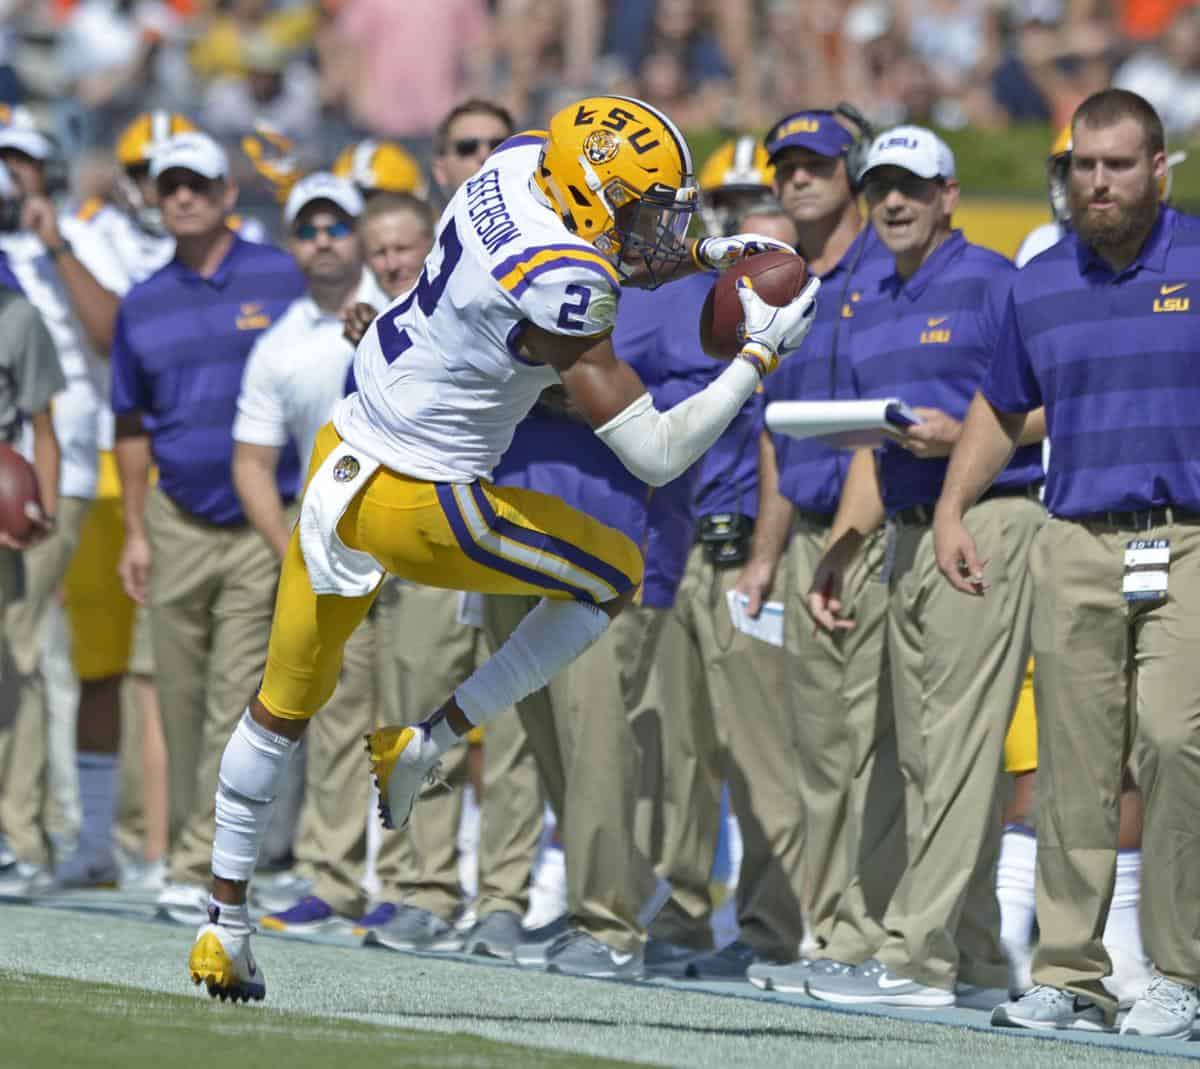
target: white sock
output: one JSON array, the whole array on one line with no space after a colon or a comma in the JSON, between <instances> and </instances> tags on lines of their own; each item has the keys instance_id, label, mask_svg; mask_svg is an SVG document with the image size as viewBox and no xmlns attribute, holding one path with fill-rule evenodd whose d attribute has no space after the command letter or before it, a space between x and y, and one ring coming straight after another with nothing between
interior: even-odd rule
<instances>
[{"instance_id":1,"label":"white sock","mask_svg":"<svg viewBox=\"0 0 1200 1069\"><path fill-rule=\"evenodd\" d=\"M253 873L262 839L268 826L271 805L288 762L299 743L271 732L254 721L247 708L225 748L220 767L216 797L216 824L212 862L212 873L219 878L237 881L248 881Z\"/></svg>"},{"instance_id":2,"label":"white sock","mask_svg":"<svg viewBox=\"0 0 1200 1069\"><path fill-rule=\"evenodd\" d=\"M1027 948L1031 946L1035 915L1035 891L1037 844L1033 830L1023 825L1009 824L1004 828L997 870L996 892L1001 914L1001 939L1006 946Z\"/></svg>"},{"instance_id":3,"label":"white sock","mask_svg":"<svg viewBox=\"0 0 1200 1069\"><path fill-rule=\"evenodd\" d=\"M232 905L218 901L210 895L208 905L209 923L219 924L234 934L245 935L253 932L248 911L248 906L244 903L240 905Z\"/></svg>"},{"instance_id":4,"label":"white sock","mask_svg":"<svg viewBox=\"0 0 1200 1069\"><path fill-rule=\"evenodd\" d=\"M116 808L118 779L118 757L114 753L81 752L76 755L81 813L79 850L90 855L111 854L113 849L112 839Z\"/></svg>"},{"instance_id":5,"label":"white sock","mask_svg":"<svg viewBox=\"0 0 1200 1069\"><path fill-rule=\"evenodd\" d=\"M468 718L475 726L485 723L544 685L596 641L608 627L610 619L602 609L580 602L543 599L520 623L503 645L458 688L454 697ZM431 724L431 738L444 750L442 724ZM450 732L451 744L459 740Z\"/></svg>"},{"instance_id":6,"label":"white sock","mask_svg":"<svg viewBox=\"0 0 1200 1069\"><path fill-rule=\"evenodd\" d=\"M1143 963L1146 957L1141 938L1138 911L1140 892L1140 850L1119 850L1117 856L1117 868L1113 894L1102 940L1111 953L1115 949L1128 959Z\"/></svg>"}]
</instances>

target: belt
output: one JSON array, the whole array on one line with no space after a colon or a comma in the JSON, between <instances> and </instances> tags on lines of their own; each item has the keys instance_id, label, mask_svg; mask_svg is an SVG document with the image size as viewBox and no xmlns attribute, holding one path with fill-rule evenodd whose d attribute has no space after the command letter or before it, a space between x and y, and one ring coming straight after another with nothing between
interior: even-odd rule
<instances>
[{"instance_id":1,"label":"belt","mask_svg":"<svg viewBox=\"0 0 1200 1069\"><path fill-rule=\"evenodd\" d=\"M1200 511L1172 506L1160 506L1142 510L1110 510L1073 517L1063 517L1070 522L1099 525L1137 531L1174 524L1200 524Z\"/></svg>"},{"instance_id":2,"label":"belt","mask_svg":"<svg viewBox=\"0 0 1200 1069\"><path fill-rule=\"evenodd\" d=\"M834 519L834 515L798 508L794 508L794 515L796 520L809 526L827 529L831 527Z\"/></svg>"},{"instance_id":3,"label":"belt","mask_svg":"<svg viewBox=\"0 0 1200 1069\"><path fill-rule=\"evenodd\" d=\"M901 526L930 526L933 521L935 505L917 504L898 511L889 518ZM999 499L1008 498L1038 499L1043 484L1041 480L1024 486L992 488L981 496L978 503Z\"/></svg>"}]
</instances>

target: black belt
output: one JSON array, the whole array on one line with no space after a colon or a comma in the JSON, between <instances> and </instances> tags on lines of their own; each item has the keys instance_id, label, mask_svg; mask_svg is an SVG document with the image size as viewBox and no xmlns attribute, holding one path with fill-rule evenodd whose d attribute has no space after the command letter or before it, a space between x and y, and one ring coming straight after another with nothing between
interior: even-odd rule
<instances>
[{"instance_id":1,"label":"black belt","mask_svg":"<svg viewBox=\"0 0 1200 1069\"><path fill-rule=\"evenodd\" d=\"M896 524L907 526L928 526L932 524L936 505L917 504L898 511L891 518ZM1038 499L1043 483L1039 481L1024 486L1014 487L998 487L990 489L981 496L978 503L997 499L1012 498Z\"/></svg>"},{"instance_id":2,"label":"black belt","mask_svg":"<svg viewBox=\"0 0 1200 1069\"><path fill-rule=\"evenodd\" d=\"M799 508L795 508L794 515L797 520L811 526L826 529L832 526L834 518L834 514L827 514Z\"/></svg>"},{"instance_id":3,"label":"black belt","mask_svg":"<svg viewBox=\"0 0 1200 1069\"><path fill-rule=\"evenodd\" d=\"M1200 511L1172 506L1160 506L1142 510L1110 510L1087 514L1076 517L1065 517L1071 522L1100 525L1136 531L1174 524L1200 524Z\"/></svg>"}]
</instances>

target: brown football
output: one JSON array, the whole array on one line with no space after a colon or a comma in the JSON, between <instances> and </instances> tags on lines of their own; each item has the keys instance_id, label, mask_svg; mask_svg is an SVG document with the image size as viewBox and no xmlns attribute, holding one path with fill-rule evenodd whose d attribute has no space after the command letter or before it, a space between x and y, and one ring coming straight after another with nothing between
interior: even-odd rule
<instances>
[{"instance_id":1,"label":"brown football","mask_svg":"<svg viewBox=\"0 0 1200 1069\"><path fill-rule=\"evenodd\" d=\"M739 329L743 321L742 307L737 295L736 280L744 275L750 278L759 297L771 305L784 306L800 294L809 279L805 260L798 255L782 252L768 252L755 255L721 273L706 298L700 317L700 341L705 353L716 359L729 360L736 356L742 345Z\"/></svg>"},{"instance_id":2,"label":"brown football","mask_svg":"<svg viewBox=\"0 0 1200 1069\"><path fill-rule=\"evenodd\" d=\"M31 501L40 507L40 500L35 472L27 460L7 444L0 442L0 529L19 540L27 539L33 530L33 524L27 513L27 506Z\"/></svg>"}]
</instances>

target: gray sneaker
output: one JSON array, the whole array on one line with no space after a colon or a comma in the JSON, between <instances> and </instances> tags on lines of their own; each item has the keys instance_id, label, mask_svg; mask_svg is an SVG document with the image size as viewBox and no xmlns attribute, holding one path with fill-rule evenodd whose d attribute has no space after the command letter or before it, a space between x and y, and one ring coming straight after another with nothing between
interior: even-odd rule
<instances>
[{"instance_id":1,"label":"gray sneaker","mask_svg":"<svg viewBox=\"0 0 1200 1069\"><path fill-rule=\"evenodd\" d=\"M645 945L643 957L646 973L662 976L681 977L686 975L687 966L696 958L703 956L706 952L674 943L664 939L650 938Z\"/></svg>"},{"instance_id":2,"label":"gray sneaker","mask_svg":"<svg viewBox=\"0 0 1200 1069\"><path fill-rule=\"evenodd\" d=\"M401 908L390 921L367 931L363 942L399 951L415 951L435 953L451 953L459 951L462 946L462 937L451 925L431 912L417 907L406 906Z\"/></svg>"},{"instance_id":3,"label":"gray sneaker","mask_svg":"<svg viewBox=\"0 0 1200 1069\"><path fill-rule=\"evenodd\" d=\"M462 948L464 953L512 961L517 947L524 941L524 931L519 914L511 911L501 910L489 914L482 920L476 923L466 936Z\"/></svg>"},{"instance_id":4,"label":"gray sneaker","mask_svg":"<svg viewBox=\"0 0 1200 1069\"><path fill-rule=\"evenodd\" d=\"M686 965L685 976L694 979L742 980L746 978L748 968L754 964L767 962L752 946L739 939L718 950L696 957Z\"/></svg>"},{"instance_id":5,"label":"gray sneaker","mask_svg":"<svg viewBox=\"0 0 1200 1069\"><path fill-rule=\"evenodd\" d=\"M1137 999L1121 1027L1121 1034L1159 1037L1175 1039L1189 1039L1200 1007L1200 990L1193 986L1181 984L1161 975L1155 975L1142 995Z\"/></svg>"},{"instance_id":6,"label":"gray sneaker","mask_svg":"<svg viewBox=\"0 0 1200 1069\"><path fill-rule=\"evenodd\" d=\"M601 979L637 980L643 977L643 956L640 946L636 951L624 953L618 951L585 932L576 929L569 931L557 939L546 949L546 972Z\"/></svg>"},{"instance_id":7,"label":"gray sneaker","mask_svg":"<svg viewBox=\"0 0 1200 1069\"><path fill-rule=\"evenodd\" d=\"M991 1017L991 1025L999 1027L1017 1027L1039 1030L1078 1030L1107 1031L1102 1010L1092 1001L1074 993L1039 984L1015 999L995 1007Z\"/></svg>"},{"instance_id":8,"label":"gray sneaker","mask_svg":"<svg viewBox=\"0 0 1200 1069\"><path fill-rule=\"evenodd\" d=\"M862 964L841 972L826 971L809 977L806 990L812 997L835 1004L848 1005L872 1004L930 1008L955 1005L954 992L923 984L889 972L886 966L875 958L870 958Z\"/></svg>"},{"instance_id":9,"label":"gray sneaker","mask_svg":"<svg viewBox=\"0 0 1200 1069\"><path fill-rule=\"evenodd\" d=\"M826 958L813 959L802 957L795 962L787 963L756 962L748 967L746 975L751 984L759 989L783 993L806 994L808 981L815 975L848 972L854 966Z\"/></svg>"}]
</instances>

